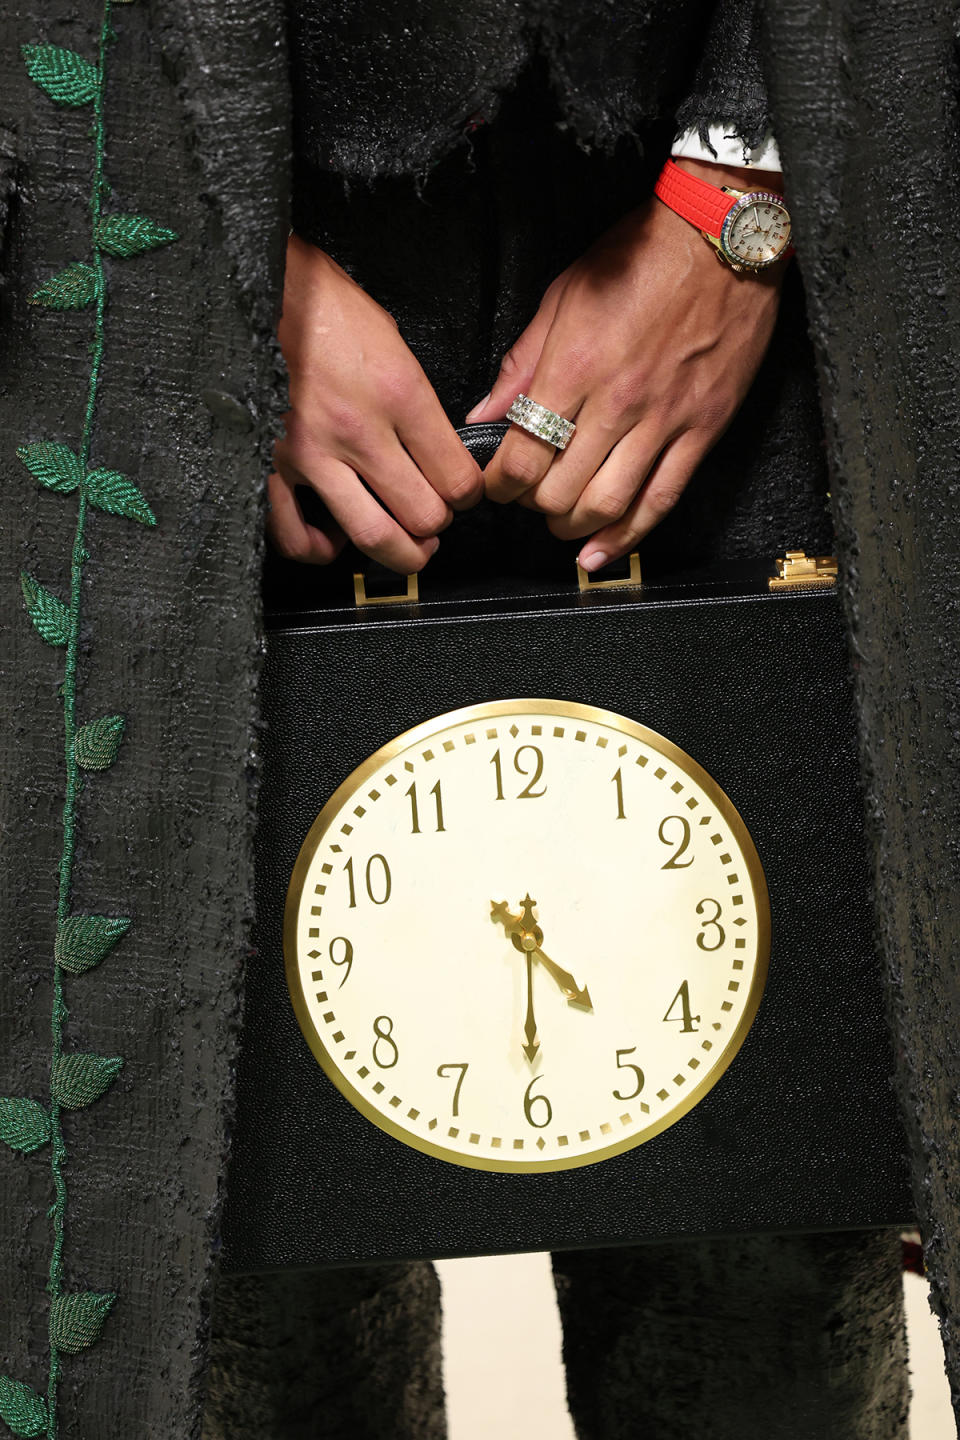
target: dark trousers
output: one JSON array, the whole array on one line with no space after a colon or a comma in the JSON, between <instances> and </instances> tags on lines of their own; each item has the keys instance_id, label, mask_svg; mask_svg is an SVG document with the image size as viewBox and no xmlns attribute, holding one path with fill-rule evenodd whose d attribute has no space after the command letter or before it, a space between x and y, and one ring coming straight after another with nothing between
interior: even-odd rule
<instances>
[{"instance_id":1,"label":"dark trousers","mask_svg":"<svg viewBox=\"0 0 960 1440\"><path fill-rule=\"evenodd\" d=\"M555 1255L553 1261L562 1321L569 1405L578 1440L688 1440L692 1434L715 1440L906 1440L908 1393L899 1240L889 1231L792 1236L747 1236ZM440 1354L439 1285L430 1263L228 1278L218 1286L203 1440L441 1440L446 1434Z\"/></svg>"}]
</instances>

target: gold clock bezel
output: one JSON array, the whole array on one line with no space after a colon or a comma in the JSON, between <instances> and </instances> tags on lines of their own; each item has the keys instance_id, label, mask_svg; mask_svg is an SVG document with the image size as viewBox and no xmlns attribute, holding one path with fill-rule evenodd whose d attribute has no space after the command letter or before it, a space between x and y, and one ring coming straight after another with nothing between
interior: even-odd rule
<instances>
[{"instance_id":1,"label":"gold clock bezel","mask_svg":"<svg viewBox=\"0 0 960 1440\"><path fill-rule=\"evenodd\" d=\"M287 984L300 1029L315 1059L339 1092L367 1120L408 1147L464 1168L503 1173L545 1173L592 1165L648 1142L688 1114L724 1075L743 1044L759 1008L769 969L771 930L769 894L764 871L751 834L733 802L712 776L680 747L657 732L619 713L573 701L522 698L474 704L434 717L394 737L354 769L323 806L301 845L287 890L283 926L283 946ZM757 960L741 1019L712 1068L669 1113L634 1133L583 1155L542 1160L475 1157L418 1136L376 1108L346 1077L310 1019L297 957L297 933L301 900L310 866L330 827L350 800L380 766L455 725L525 713L580 719L611 727L645 743L672 762L703 790L724 816L743 854L757 907Z\"/></svg>"}]
</instances>

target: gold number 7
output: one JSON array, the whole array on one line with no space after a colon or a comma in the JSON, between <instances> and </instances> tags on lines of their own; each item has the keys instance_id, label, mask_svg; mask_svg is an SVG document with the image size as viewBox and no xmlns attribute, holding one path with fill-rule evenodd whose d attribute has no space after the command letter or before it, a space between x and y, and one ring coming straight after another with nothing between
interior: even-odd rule
<instances>
[{"instance_id":1,"label":"gold number 7","mask_svg":"<svg viewBox=\"0 0 960 1440\"><path fill-rule=\"evenodd\" d=\"M468 1063L450 1063L439 1065L436 1073L439 1078L446 1078L448 1072L457 1070L461 1072L455 1086L452 1110L452 1114L455 1118L459 1113L459 1098L462 1085L468 1069Z\"/></svg>"}]
</instances>

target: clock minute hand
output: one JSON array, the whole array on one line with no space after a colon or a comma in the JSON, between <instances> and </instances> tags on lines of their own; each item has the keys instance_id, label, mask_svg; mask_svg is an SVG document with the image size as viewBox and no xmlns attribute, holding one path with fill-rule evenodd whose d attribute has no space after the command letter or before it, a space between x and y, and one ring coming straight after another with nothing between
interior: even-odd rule
<instances>
[{"instance_id":1,"label":"clock minute hand","mask_svg":"<svg viewBox=\"0 0 960 1440\"><path fill-rule=\"evenodd\" d=\"M512 915L505 901L491 902L491 918L495 923L503 923L507 936L511 938L515 947L525 955L527 991L524 1030L525 1043L521 1047L528 1061L533 1062L540 1048L534 1011L533 992L533 955L538 939L531 933L527 932L522 922L522 917ZM542 938L541 931L538 938Z\"/></svg>"},{"instance_id":2,"label":"clock minute hand","mask_svg":"<svg viewBox=\"0 0 960 1440\"><path fill-rule=\"evenodd\" d=\"M528 1061L532 1064L540 1048L533 1004L533 952L526 952L527 1007L524 1028L525 1044L521 1047Z\"/></svg>"}]
</instances>

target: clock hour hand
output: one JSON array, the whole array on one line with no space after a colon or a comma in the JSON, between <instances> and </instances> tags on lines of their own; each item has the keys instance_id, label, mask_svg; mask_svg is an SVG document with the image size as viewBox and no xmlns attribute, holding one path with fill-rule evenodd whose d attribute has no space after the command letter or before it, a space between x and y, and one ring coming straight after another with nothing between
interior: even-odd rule
<instances>
[{"instance_id":1,"label":"clock hour hand","mask_svg":"<svg viewBox=\"0 0 960 1440\"><path fill-rule=\"evenodd\" d=\"M588 987L578 988L572 974L558 965L538 947L534 952L543 966L555 981L568 1001L589 1010L593 1009Z\"/></svg>"},{"instance_id":2,"label":"clock hour hand","mask_svg":"<svg viewBox=\"0 0 960 1440\"><path fill-rule=\"evenodd\" d=\"M533 902L528 895L524 900L522 915L512 915L505 902L491 902L491 917L494 922L503 924L506 932L518 949L535 954L570 1003L592 1010L593 1006L587 987L579 988L573 975L555 962L540 948L544 933L535 923L532 914Z\"/></svg>"}]
</instances>

